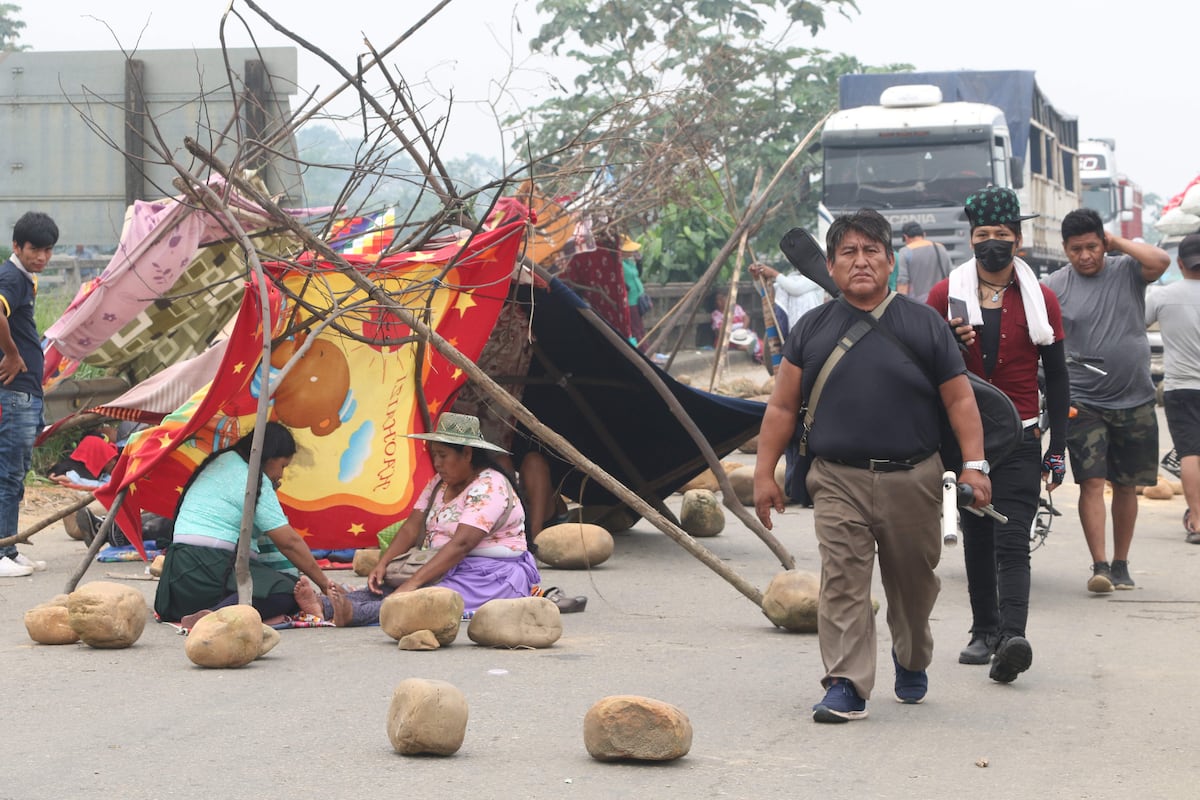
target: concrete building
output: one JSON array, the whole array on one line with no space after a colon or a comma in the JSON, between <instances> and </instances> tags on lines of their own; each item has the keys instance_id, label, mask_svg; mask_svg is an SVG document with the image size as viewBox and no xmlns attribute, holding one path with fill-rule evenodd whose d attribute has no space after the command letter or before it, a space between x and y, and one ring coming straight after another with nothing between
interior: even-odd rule
<instances>
[{"instance_id":1,"label":"concrete building","mask_svg":"<svg viewBox=\"0 0 1200 800\"><path fill-rule=\"evenodd\" d=\"M271 138L291 115L290 96L296 93L297 57L294 47L185 50L107 51L0 53L0 227L8 230L27 209L43 210L56 218L62 231L61 250L72 255L96 248L109 253L119 240L126 208L133 202L178 194L172 184L178 173L168 162L173 159L197 174L205 174L183 147L185 137L192 137L230 163L238 146L265 141L276 154L249 158L283 206L303 205L302 181L295 161L296 145L290 134L272 143Z\"/></svg>"}]
</instances>

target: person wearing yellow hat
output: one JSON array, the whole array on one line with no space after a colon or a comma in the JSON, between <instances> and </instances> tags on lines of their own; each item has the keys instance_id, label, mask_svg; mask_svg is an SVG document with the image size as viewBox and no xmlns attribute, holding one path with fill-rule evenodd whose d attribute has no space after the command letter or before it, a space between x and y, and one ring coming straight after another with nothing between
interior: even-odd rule
<instances>
[{"instance_id":1,"label":"person wearing yellow hat","mask_svg":"<svg viewBox=\"0 0 1200 800\"><path fill-rule=\"evenodd\" d=\"M624 279L626 286L630 320L631 342L637 347L646 334L642 315L644 309L648 312L652 307L646 294L637 263L640 259L641 245L625 235L620 247Z\"/></svg>"}]
</instances>

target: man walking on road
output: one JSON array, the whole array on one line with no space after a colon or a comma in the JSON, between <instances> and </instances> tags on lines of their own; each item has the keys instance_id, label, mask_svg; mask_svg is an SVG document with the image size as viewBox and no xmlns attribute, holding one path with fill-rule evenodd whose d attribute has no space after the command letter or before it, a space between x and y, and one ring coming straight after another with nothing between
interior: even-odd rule
<instances>
[{"instance_id":1,"label":"man walking on road","mask_svg":"<svg viewBox=\"0 0 1200 800\"><path fill-rule=\"evenodd\" d=\"M1068 424L1068 446L1074 479L1080 485L1079 516L1093 564L1087 589L1095 594L1135 588L1127 563L1138 511L1136 487L1155 485L1158 471L1158 434L1154 386L1150 374L1150 351L1145 332L1146 286L1158 279L1170 264L1169 254L1155 246L1107 234L1097 212L1084 208L1066 214L1062 224L1063 246L1071 266L1054 272L1043 281L1060 299L1066 338L1071 400L1078 413ZM1113 559L1110 565L1106 552L1106 513L1103 494L1106 480L1112 483ZM1069 357L1075 354L1099 361L1103 376Z\"/></svg>"},{"instance_id":2,"label":"man walking on road","mask_svg":"<svg viewBox=\"0 0 1200 800\"><path fill-rule=\"evenodd\" d=\"M1030 530L1036 513L1042 477L1050 492L1063 482L1069 397L1061 315L1055 295L1039 283L1033 270L1015 254L1021 246L1021 216L1018 197L1011 189L991 187L969 196L965 205L975 257L954 270L949 278L933 287L927 302L942 315L962 325L966 367L1008 395L1023 421L1023 437L1006 457L990 466L993 503L1009 520L1004 523L966 513L961 514L965 563L972 614L971 640L958 656L961 664L991 664L990 679L1009 683L1032 664L1032 648L1026 636L1030 594ZM1040 426L1038 376L1039 360L1045 372L1050 435L1044 459ZM949 309L949 297L962 301L969 319L959 320Z\"/></svg>"},{"instance_id":3,"label":"man walking on road","mask_svg":"<svg viewBox=\"0 0 1200 800\"><path fill-rule=\"evenodd\" d=\"M1158 323L1162 334L1164 353L1163 397L1167 423L1174 446L1180 458L1181 468L1180 475L1188 508L1184 517L1186 542L1200 545L1200 233L1193 233L1184 238L1179 246L1178 261L1183 280L1155 290L1147 294L1145 321L1147 326Z\"/></svg>"},{"instance_id":4,"label":"man walking on road","mask_svg":"<svg viewBox=\"0 0 1200 800\"><path fill-rule=\"evenodd\" d=\"M48 263L59 234L57 226L48 215L38 212L27 212L17 222L13 229L12 256L0 266L0 421L0 539L17 535L19 522L19 507L24 495L24 481L30 466L34 442L43 425L42 398L43 355L34 315L34 305L37 289L37 277ZM0 547L0 577L20 577L45 568L45 562L33 560L19 553L14 545Z\"/></svg>"},{"instance_id":5,"label":"man walking on road","mask_svg":"<svg viewBox=\"0 0 1200 800\"><path fill-rule=\"evenodd\" d=\"M908 295L917 302L925 302L932 287L948 276L952 266L950 258L944 247L939 243L926 239L922 226L913 220L902 226L902 237L905 244L898 253L896 259L898 273L896 289L899 293Z\"/></svg>"},{"instance_id":6,"label":"man walking on road","mask_svg":"<svg viewBox=\"0 0 1200 800\"><path fill-rule=\"evenodd\" d=\"M894 266L890 225L876 211L867 209L835 219L827 235L828 268L843 297L810 311L793 325L762 425L754 481L756 515L771 529L771 510L784 511L784 500L773 469L795 431L803 398L813 403L813 387L833 351L844 351L821 391L807 444L814 458L807 477L822 565L818 628L826 694L812 709L815 722L837 723L864 718L876 673L876 636L870 593L876 551L887 602L887 620L891 633L896 698L903 703L920 703L926 695L933 644L929 620L940 586L934 570L941 556L941 477L939 403L944 404L965 460L960 479L973 488L977 507L991 501L980 416L952 330L932 309L888 291L888 278ZM854 344L845 345L847 333L875 311L878 318ZM880 397L887 397L887 410L881 414Z\"/></svg>"}]
</instances>

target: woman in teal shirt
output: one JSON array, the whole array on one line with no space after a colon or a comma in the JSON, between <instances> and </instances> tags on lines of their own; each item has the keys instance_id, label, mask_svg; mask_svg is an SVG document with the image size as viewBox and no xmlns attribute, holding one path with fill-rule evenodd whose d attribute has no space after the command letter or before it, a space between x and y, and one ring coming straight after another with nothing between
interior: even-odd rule
<instances>
[{"instance_id":1,"label":"woman in teal shirt","mask_svg":"<svg viewBox=\"0 0 1200 800\"><path fill-rule=\"evenodd\" d=\"M202 462L186 484L176 513L173 544L168 549L155 600L155 611L163 621L183 621L185 628L203 613L238 603L234 564L248 474L252 434L247 434L231 447L213 452ZM258 560L263 536L327 595L331 582L320 569L304 541L290 525L275 492L297 448L290 430L276 422L268 422L265 430L251 544L250 568L253 585L253 605L265 620L300 611L296 598L297 577ZM268 542L262 541L261 548L269 551Z\"/></svg>"}]
</instances>

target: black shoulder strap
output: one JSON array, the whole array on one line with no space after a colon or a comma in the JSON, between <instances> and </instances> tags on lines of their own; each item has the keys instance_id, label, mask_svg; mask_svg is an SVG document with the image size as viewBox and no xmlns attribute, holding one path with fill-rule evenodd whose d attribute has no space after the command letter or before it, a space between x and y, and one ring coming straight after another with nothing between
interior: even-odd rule
<instances>
[{"instance_id":1,"label":"black shoulder strap","mask_svg":"<svg viewBox=\"0 0 1200 800\"><path fill-rule=\"evenodd\" d=\"M864 336L874 327L878 327L877 320L883 315L893 299L897 296L895 292L889 292L885 299L863 319L856 320L846 332L841 336L820 370L805 403L802 433L800 440L800 454L806 453L807 435L812 427L815 416L815 410L822 390L829 376L845 354ZM847 303L847 307L860 314L864 313Z\"/></svg>"},{"instance_id":2,"label":"black shoulder strap","mask_svg":"<svg viewBox=\"0 0 1200 800\"><path fill-rule=\"evenodd\" d=\"M911 348L900 339L885 325L881 324L880 320L882 314L868 314L850 305L844 298L840 296L839 301L843 302L865 322L882 334L907 356L926 376L934 388L938 389L939 385L934 376L923 361L918 358Z\"/></svg>"}]
</instances>

